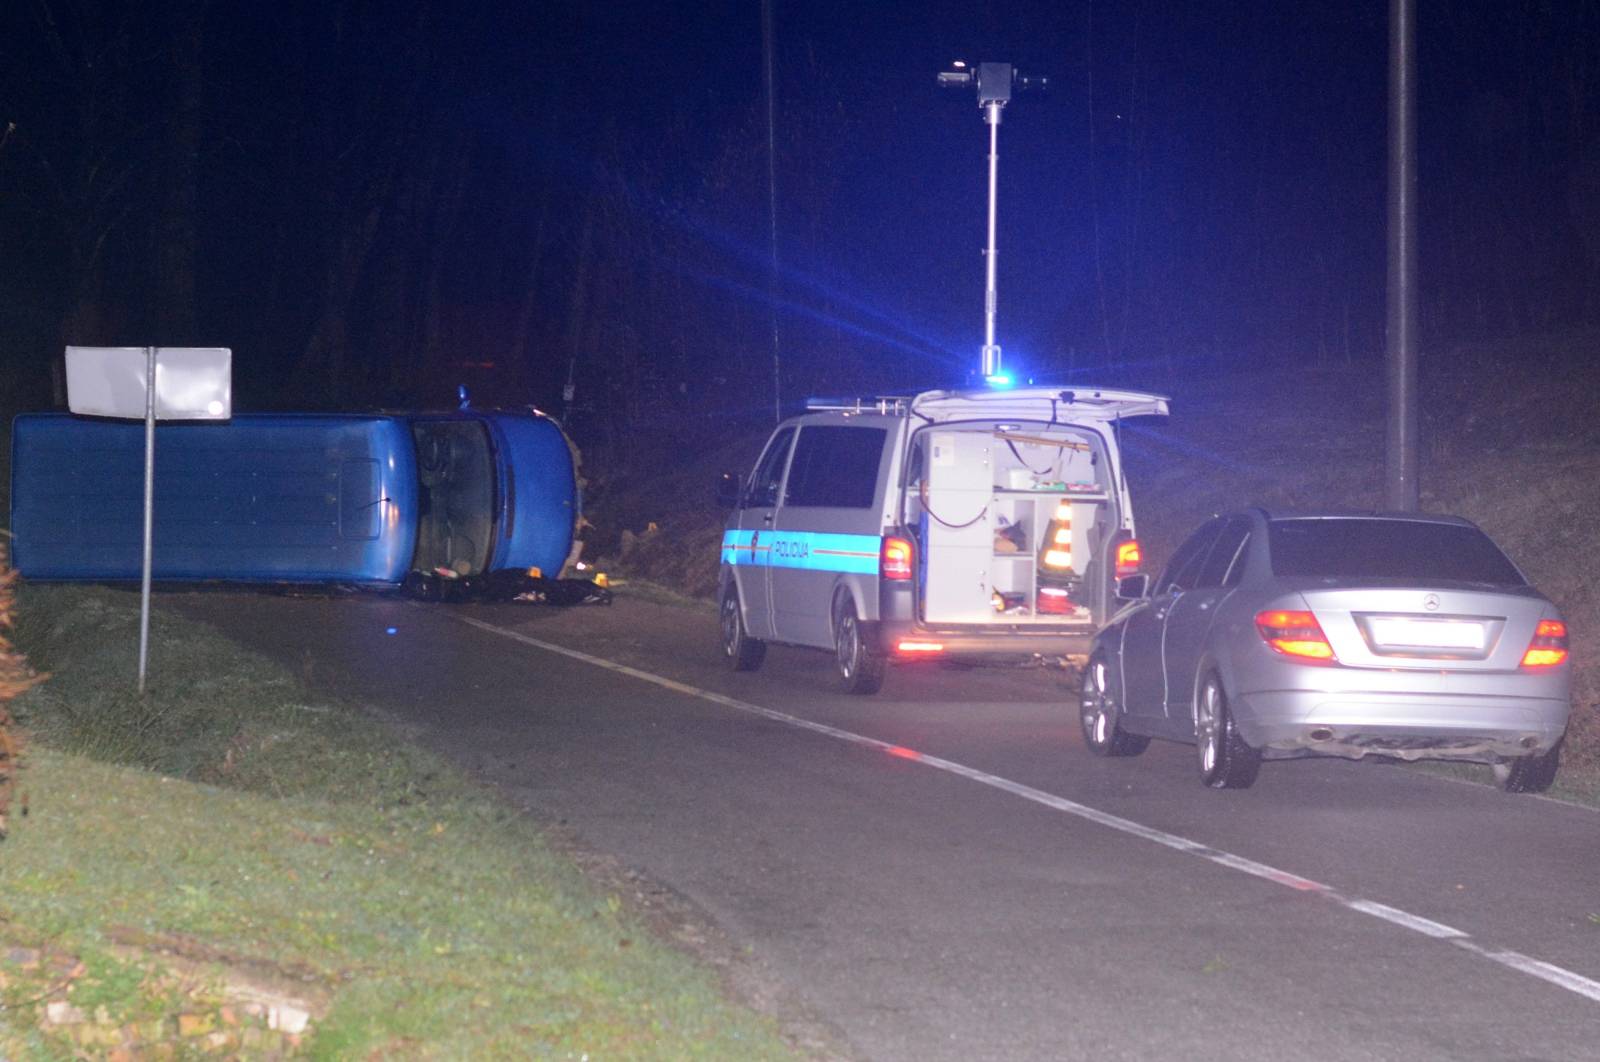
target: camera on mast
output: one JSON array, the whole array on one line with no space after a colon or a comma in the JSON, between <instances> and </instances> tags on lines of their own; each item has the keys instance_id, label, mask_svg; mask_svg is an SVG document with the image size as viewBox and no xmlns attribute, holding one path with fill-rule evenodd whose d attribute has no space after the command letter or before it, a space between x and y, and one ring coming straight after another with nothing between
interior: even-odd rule
<instances>
[{"instance_id":1,"label":"camera on mast","mask_svg":"<svg viewBox=\"0 0 1600 1062\"><path fill-rule=\"evenodd\" d=\"M957 60L950 69L938 72L937 80L941 88L958 88L975 86L979 107L1004 106L1018 92L1043 91L1048 85L1048 78L1023 76L1009 63L982 62L973 64Z\"/></svg>"}]
</instances>

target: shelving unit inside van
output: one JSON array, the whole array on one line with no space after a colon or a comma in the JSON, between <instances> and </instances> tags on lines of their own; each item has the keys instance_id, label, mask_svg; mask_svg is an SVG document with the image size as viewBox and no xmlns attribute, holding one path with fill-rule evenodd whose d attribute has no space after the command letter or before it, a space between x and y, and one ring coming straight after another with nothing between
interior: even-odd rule
<instances>
[{"instance_id":1,"label":"shelving unit inside van","mask_svg":"<svg viewBox=\"0 0 1600 1062\"><path fill-rule=\"evenodd\" d=\"M1092 622L1082 588L1113 522L1105 518L1110 496L1100 483L1091 445L1075 433L1015 435L995 426L931 433L928 446L921 535L927 552L923 591L924 618L931 622L1034 625L1059 625Z\"/></svg>"}]
</instances>

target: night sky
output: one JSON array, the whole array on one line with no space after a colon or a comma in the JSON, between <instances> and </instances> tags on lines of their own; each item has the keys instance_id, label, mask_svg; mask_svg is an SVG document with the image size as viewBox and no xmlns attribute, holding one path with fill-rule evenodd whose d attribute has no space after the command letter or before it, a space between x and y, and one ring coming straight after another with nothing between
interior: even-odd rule
<instances>
[{"instance_id":1,"label":"night sky","mask_svg":"<svg viewBox=\"0 0 1600 1062\"><path fill-rule=\"evenodd\" d=\"M779 279L771 280L761 2L469 6L422 0L295 0L267 5L171 0L142 5L14 0L0 14L0 160L0 323L13 408L52 403L51 365L65 342L233 346L239 409L442 405L464 381L486 402L541 405L598 434L665 418L771 414L774 313L785 404L816 391L910 389L966 382L982 341L986 131L973 93L938 90L934 76L956 59L1008 62L1051 85L1008 106L1000 134L999 337L1009 366L1040 379L1151 383L1179 391L1186 375L1290 363L1375 365L1383 350L1386 4L772 3ZM1418 2L1423 356L1509 335L1594 327L1600 314L1600 10L1594 4Z\"/></svg>"}]
</instances>

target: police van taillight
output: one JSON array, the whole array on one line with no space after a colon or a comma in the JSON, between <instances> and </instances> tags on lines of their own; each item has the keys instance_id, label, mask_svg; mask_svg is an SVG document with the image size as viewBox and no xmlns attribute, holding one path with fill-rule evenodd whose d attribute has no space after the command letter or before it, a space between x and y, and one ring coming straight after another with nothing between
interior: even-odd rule
<instances>
[{"instance_id":1,"label":"police van taillight","mask_svg":"<svg viewBox=\"0 0 1600 1062\"><path fill-rule=\"evenodd\" d=\"M1137 573L1142 565L1142 555L1140 546L1137 540L1130 539L1118 543L1115 550L1115 577L1120 578Z\"/></svg>"},{"instance_id":2,"label":"police van taillight","mask_svg":"<svg viewBox=\"0 0 1600 1062\"><path fill-rule=\"evenodd\" d=\"M885 536L882 541L880 556L880 578L887 580L909 580L913 578L914 562L913 544L907 539L891 536Z\"/></svg>"}]
</instances>

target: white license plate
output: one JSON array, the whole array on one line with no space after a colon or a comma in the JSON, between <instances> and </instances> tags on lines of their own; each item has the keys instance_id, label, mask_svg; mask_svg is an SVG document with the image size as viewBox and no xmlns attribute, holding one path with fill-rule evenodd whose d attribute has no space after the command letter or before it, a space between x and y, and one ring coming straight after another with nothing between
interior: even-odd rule
<instances>
[{"instance_id":1,"label":"white license plate","mask_svg":"<svg viewBox=\"0 0 1600 1062\"><path fill-rule=\"evenodd\" d=\"M1402 617L1372 617L1369 622L1374 639L1380 647L1420 647L1446 649L1482 650L1484 646L1484 625L1476 621L1427 620Z\"/></svg>"}]
</instances>

